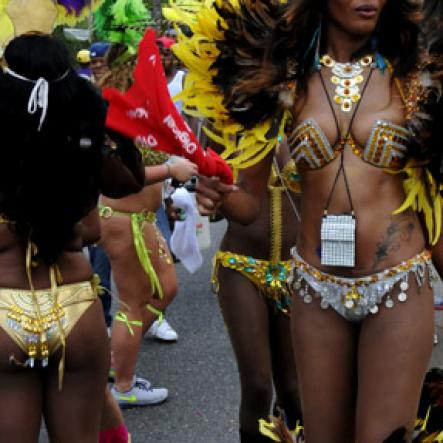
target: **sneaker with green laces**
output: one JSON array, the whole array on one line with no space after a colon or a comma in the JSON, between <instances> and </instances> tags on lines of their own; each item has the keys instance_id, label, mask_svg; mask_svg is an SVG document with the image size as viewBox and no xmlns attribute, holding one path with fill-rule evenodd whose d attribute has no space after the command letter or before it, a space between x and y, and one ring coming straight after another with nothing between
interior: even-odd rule
<instances>
[{"instance_id":1,"label":"sneaker with green laces","mask_svg":"<svg viewBox=\"0 0 443 443\"><path fill-rule=\"evenodd\" d=\"M111 392L121 408L125 408L160 404L166 400L168 396L168 390L165 388L154 388L149 386L144 383L140 382L136 379L130 390L123 392L118 391L113 385L111 389Z\"/></svg>"}]
</instances>

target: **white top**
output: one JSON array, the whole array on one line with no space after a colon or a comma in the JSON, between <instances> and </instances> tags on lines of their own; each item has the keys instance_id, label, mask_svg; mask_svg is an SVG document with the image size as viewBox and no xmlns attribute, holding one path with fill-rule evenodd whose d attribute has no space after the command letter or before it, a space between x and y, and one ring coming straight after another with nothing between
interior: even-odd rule
<instances>
[{"instance_id":1,"label":"white top","mask_svg":"<svg viewBox=\"0 0 443 443\"><path fill-rule=\"evenodd\" d=\"M185 74L186 73L182 70L178 70L175 75L173 79L168 83L168 87L169 93L172 99L174 99L174 96L178 94L182 91L183 87L183 81ZM180 113L182 112L183 104L183 103L180 99L179 101L175 101L175 105L177 109Z\"/></svg>"}]
</instances>

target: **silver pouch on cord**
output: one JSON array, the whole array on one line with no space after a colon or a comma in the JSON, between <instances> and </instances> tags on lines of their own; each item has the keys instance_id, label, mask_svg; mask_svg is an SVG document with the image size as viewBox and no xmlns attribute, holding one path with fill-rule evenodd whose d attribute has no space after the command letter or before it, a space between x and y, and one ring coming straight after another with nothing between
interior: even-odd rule
<instances>
[{"instance_id":1,"label":"silver pouch on cord","mask_svg":"<svg viewBox=\"0 0 443 443\"><path fill-rule=\"evenodd\" d=\"M321 264L329 266L351 267L355 267L355 249L356 219L354 214L330 215L325 210L325 214L322 218L321 229Z\"/></svg>"}]
</instances>

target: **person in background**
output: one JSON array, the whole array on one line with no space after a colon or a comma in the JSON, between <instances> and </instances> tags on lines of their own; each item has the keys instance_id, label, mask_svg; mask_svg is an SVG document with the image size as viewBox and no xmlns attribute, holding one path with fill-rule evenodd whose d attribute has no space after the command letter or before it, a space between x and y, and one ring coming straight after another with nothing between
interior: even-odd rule
<instances>
[{"instance_id":1,"label":"person in background","mask_svg":"<svg viewBox=\"0 0 443 443\"><path fill-rule=\"evenodd\" d=\"M168 88L171 98L172 98L182 90L184 71L177 70L177 61L171 49L172 45L176 43L175 39L165 36L160 36L157 41L162 57L163 65L168 84ZM155 320L146 333L145 338L152 338L164 342L176 342L178 339L178 334L171 326L164 316L161 320ZM157 225L169 246L170 239L172 234L168 214L165 206L169 200L165 199L165 193L163 189L163 201L156 213L157 219ZM174 102L180 114L182 111L182 102ZM167 182L165 184L167 188Z\"/></svg>"},{"instance_id":2,"label":"person in background","mask_svg":"<svg viewBox=\"0 0 443 443\"><path fill-rule=\"evenodd\" d=\"M94 42L90 47L90 66L92 73L92 78L94 83L98 82L108 70L108 67L106 59L106 55L110 47L110 44L106 42Z\"/></svg>"},{"instance_id":3,"label":"person in background","mask_svg":"<svg viewBox=\"0 0 443 443\"><path fill-rule=\"evenodd\" d=\"M85 78L85 79L90 81L92 78L92 72L90 66L91 59L90 55L90 51L86 49L82 49L77 52L76 58L78 65L79 63L79 68L77 69L77 73L80 77Z\"/></svg>"},{"instance_id":4,"label":"person in background","mask_svg":"<svg viewBox=\"0 0 443 443\"><path fill-rule=\"evenodd\" d=\"M143 190L123 199L102 198L100 210L102 233L101 242L109 257L120 299L119 311L115 315L112 328L111 345L113 355L114 383L111 391L121 407L142 406L160 403L168 398L168 390L164 388L153 388L150 382L135 375L136 363L141 340L144 334L156 319L161 318L165 309L176 295L177 285L174 265L168 247L156 225L156 212L162 201L162 182L169 178L173 178L179 182L184 182L198 173L197 166L185 159L169 164L165 163L167 156L163 153L154 151L143 145L136 144L142 155L147 176ZM99 87L113 87L126 92L132 84L134 67L136 60L134 56L122 64L114 67L99 81ZM121 47L113 46L108 55L108 65L113 67L113 63L121 54Z\"/></svg>"}]
</instances>

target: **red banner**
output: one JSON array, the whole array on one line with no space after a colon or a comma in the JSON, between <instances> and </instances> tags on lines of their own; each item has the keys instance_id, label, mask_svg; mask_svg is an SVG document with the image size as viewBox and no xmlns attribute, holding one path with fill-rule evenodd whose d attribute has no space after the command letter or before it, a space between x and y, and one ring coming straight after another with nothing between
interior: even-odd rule
<instances>
[{"instance_id":1,"label":"red banner","mask_svg":"<svg viewBox=\"0 0 443 443\"><path fill-rule=\"evenodd\" d=\"M105 88L102 95L109 103L106 126L134 140L135 143L150 149L159 150L170 154L182 156L197 164L200 174L207 176L218 176L224 182L229 184L233 182L232 170L212 149L204 150L193 133L176 108L170 97L154 30L149 28L139 46L138 60L134 73L134 84L124 94L113 88Z\"/></svg>"}]
</instances>

